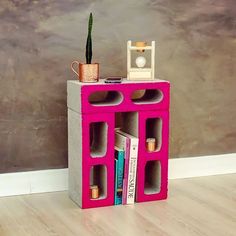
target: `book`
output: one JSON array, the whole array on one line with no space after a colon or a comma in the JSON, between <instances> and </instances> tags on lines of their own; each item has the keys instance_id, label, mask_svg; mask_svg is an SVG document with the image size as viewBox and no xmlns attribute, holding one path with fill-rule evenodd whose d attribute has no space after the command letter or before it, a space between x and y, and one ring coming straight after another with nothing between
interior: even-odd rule
<instances>
[{"instance_id":1,"label":"book","mask_svg":"<svg viewBox=\"0 0 236 236\"><path fill-rule=\"evenodd\" d=\"M123 185L123 181L124 163L124 153L125 155L124 149L121 149L117 147L115 147L115 195L114 204L117 205L118 205L122 204L122 199Z\"/></svg>"},{"instance_id":2,"label":"book","mask_svg":"<svg viewBox=\"0 0 236 236\"><path fill-rule=\"evenodd\" d=\"M135 200L136 182L137 167L138 149L138 138L119 130L116 130L116 142L119 148L121 146L124 148L125 152L125 164L124 173L123 188L123 192L122 203L125 204L133 204Z\"/></svg>"},{"instance_id":3,"label":"book","mask_svg":"<svg viewBox=\"0 0 236 236\"><path fill-rule=\"evenodd\" d=\"M124 161L123 180L122 197L122 204L126 204L127 190L127 182L129 158L130 140L125 136L117 132L119 130L116 130L115 135L115 146L117 146L119 148L124 150Z\"/></svg>"}]
</instances>

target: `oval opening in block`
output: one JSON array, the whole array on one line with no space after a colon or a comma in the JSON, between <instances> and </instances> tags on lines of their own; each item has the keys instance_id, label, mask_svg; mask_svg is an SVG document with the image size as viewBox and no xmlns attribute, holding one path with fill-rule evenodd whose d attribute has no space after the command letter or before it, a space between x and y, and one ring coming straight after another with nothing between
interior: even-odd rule
<instances>
[{"instance_id":1,"label":"oval opening in block","mask_svg":"<svg viewBox=\"0 0 236 236\"><path fill-rule=\"evenodd\" d=\"M159 193L161 189L161 168L160 161L154 160L150 161L147 161L145 168L145 178L144 193L148 195L153 194Z\"/></svg>"},{"instance_id":2,"label":"oval opening in block","mask_svg":"<svg viewBox=\"0 0 236 236\"><path fill-rule=\"evenodd\" d=\"M123 96L121 92L115 91L98 91L91 93L88 99L90 104L94 106L107 106L116 105L120 104L123 100Z\"/></svg>"},{"instance_id":3,"label":"oval opening in block","mask_svg":"<svg viewBox=\"0 0 236 236\"><path fill-rule=\"evenodd\" d=\"M155 89L143 89L139 90L136 90L132 93L131 98L132 102L136 104L155 104L161 102L163 98L163 94L161 90Z\"/></svg>"},{"instance_id":4,"label":"oval opening in block","mask_svg":"<svg viewBox=\"0 0 236 236\"><path fill-rule=\"evenodd\" d=\"M162 119L160 118L149 118L147 119L146 120L146 140L145 138L146 144L146 148L147 152L155 152L160 150L161 149L162 141Z\"/></svg>"},{"instance_id":5,"label":"oval opening in block","mask_svg":"<svg viewBox=\"0 0 236 236\"><path fill-rule=\"evenodd\" d=\"M90 170L90 199L93 200L98 200L103 199L107 197L107 167L104 165L94 165L96 166L92 166Z\"/></svg>"},{"instance_id":6,"label":"oval opening in block","mask_svg":"<svg viewBox=\"0 0 236 236\"><path fill-rule=\"evenodd\" d=\"M108 124L105 122L92 122L89 127L90 129L90 154L92 158L104 157L106 155L107 149L108 130Z\"/></svg>"}]
</instances>

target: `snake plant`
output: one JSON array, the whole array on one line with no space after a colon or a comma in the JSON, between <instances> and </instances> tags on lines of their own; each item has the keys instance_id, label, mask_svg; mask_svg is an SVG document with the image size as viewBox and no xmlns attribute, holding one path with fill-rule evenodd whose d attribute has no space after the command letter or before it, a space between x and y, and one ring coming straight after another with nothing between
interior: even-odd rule
<instances>
[{"instance_id":1,"label":"snake plant","mask_svg":"<svg viewBox=\"0 0 236 236\"><path fill-rule=\"evenodd\" d=\"M88 33L86 45L86 62L87 64L91 64L92 58L92 41L91 34L93 23L93 17L92 13L90 13L88 25Z\"/></svg>"}]
</instances>

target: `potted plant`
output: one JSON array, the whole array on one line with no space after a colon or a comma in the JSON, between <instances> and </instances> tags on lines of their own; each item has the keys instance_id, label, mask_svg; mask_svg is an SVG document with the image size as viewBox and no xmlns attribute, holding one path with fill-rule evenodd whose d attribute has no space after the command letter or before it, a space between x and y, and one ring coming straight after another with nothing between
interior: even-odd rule
<instances>
[{"instance_id":1,"label":"potted plant","mask_svg":"<svg viewBox=\"0 0 236 236\"><path fill-rule=\"evenodd\" d=\"M92 37L91 35L93 23L93 17L92 13L90 13L88 25L88 33L86 45L86 54L85 52L86 59L86 63L80 63L77 61L73 61L71 65L71 69L79 76L79 80L82 82L97 82L99 78L99 64L97 63L92 63ZM79 73L73 68L74 63L78 65Z\"/></svg>"}]
</instances>

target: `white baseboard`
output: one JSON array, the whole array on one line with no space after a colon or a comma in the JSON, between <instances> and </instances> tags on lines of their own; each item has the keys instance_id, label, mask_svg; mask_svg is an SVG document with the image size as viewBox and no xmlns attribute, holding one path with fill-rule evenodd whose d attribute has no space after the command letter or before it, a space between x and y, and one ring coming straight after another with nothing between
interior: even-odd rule
<instances>
[{"instance_id":1,"label":"white baseboard","mask_svg":"<svg viewBox=\"0 0 236 236\"><path fill-rule=\"evenodd\" d=\"M26 194L39 193L48 192L63 191L68 189L68 169L56 169L52 170L42 170L38 171L20 172L14 173L0 174L0 196L9 196Z\"/></svg>"},{"instance_id":2,"label":"white baseboard","mask_svg":"<svg viewBox=\"0 0 236 236\"><path fill-rule=\"evenodd\" d=\"M177 179L195 177L215 175L236 173L236 153L231 153L233 154L228 154L216 155L196 157L184 158L180 158L170 159L169 162L169 179Z\"/></svg>"},{"instance_id":3,"label":"white baseboard","mask_svg":"<svg viewBox=\"0 0 236 236\"><path fill-rule=\"evenodd\" d=\"M0 197L5 196L9 196L27 194L48 192L63 191L68 190L68 169L55 169L53 170L47 170L35 171L12 173L0 174ZM183 158L169 159L169 179L175 179L195 177L212 175L225 174L236 173L236 153L228 154L209 156Z\"/></svg>"}]
</instances>

